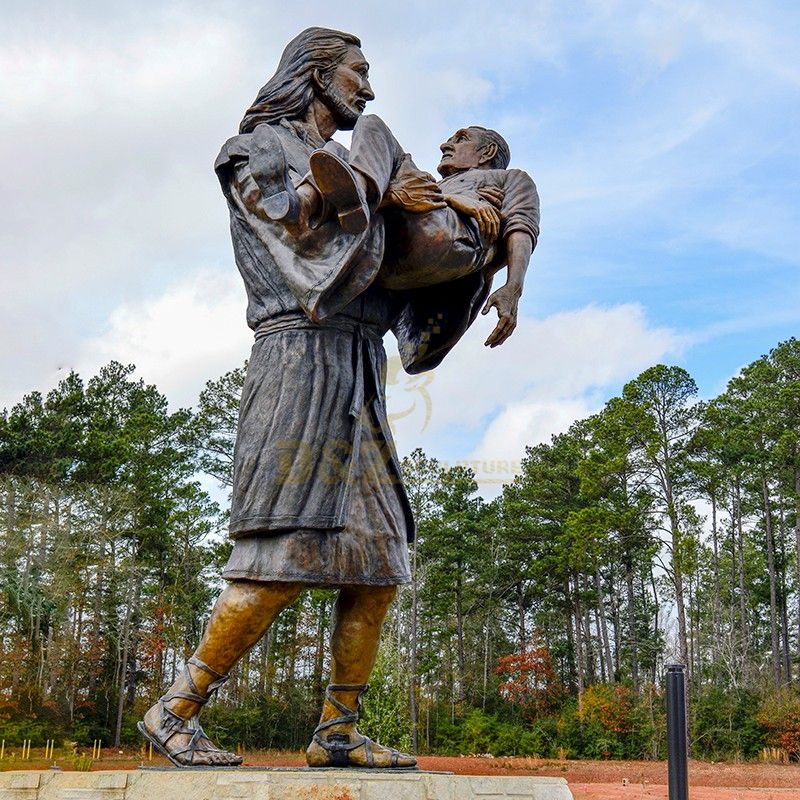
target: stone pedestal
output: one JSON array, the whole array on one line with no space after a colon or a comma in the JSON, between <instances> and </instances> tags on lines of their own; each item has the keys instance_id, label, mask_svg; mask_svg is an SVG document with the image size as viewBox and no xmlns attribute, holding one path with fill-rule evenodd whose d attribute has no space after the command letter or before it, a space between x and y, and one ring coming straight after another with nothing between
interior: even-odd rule
<instances>
[{"instance_id":1,"label":"stone pedestal","mask_svg":"<svg viewBox=\"0 0 800 800\"><path fill-rule=\"evenodd\" d=\"M252 800L573 800L565 779L541 777L466 776L441 773L343 770L261 769L241 769L229 770L191 770L149 769L132 771L78 772L33 771L0 773L0 800L227 800L231 799Z\"/></svg>"}]
</instances>

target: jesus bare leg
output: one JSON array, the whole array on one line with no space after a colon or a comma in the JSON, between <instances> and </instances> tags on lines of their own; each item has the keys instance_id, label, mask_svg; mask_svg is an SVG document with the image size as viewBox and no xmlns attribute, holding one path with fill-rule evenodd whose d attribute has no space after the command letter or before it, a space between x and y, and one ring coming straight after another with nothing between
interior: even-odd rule
<instances>
[{"instance_id":1,"label":"jesus bare leg","mask_svg":"<svg viewBox=\"0 0 800 800\"><path fill-rule=\"evenodd\" d=\"M168 756L183 766L227 766L241 763L241 756L217 749L204 734L198 737L194 730L186 728L184 723L197 714L215 688L223 682L230 670L247 651L259 641L279 613L296 599L303 587L296 583L231 581L217 601L200 645L186 667L161 700L146 713L140 730Z\"/></svg>"},{"instance_id":2,"label":"jesus bare leg","mask_svg":"<svg viewBox=\"0 0 800 800\"><path fill-rule=\"evenodd\" d=\"M200 645L186 667L186 672L177 679L161 700L146 713L143 723L144 733L179 764L199 766L226 766L241 763L241 756L216 749L204 734L198 737L195 730L185 728L184 723L197 714L211 692L246 652L258 642L281 611L293 602L304 588L301 583L231 581L218 600ZM396 586L384 587L351 587L342 589L336 604L331 642L332 664L332 685L362 685L366 683L375 663L382 623L396 591ZM312 743L307 758L311 766L325 766L330 762L323 747ZM374 766L392 766L392 750L372 744ZM351 710L357 708L359 691L328 693ZM361 739L353 722L331 726L327 733ZM320 722L324 723L342 715L330 700L326 700ZM350 764L366 766L368 761L365 747L351 750ZM396 766L413 766L416 760L401 753Z\"/></svg>"},{"instance_id":3,"label":"jesus bare leg","mask_svg":"<svg viewBox=\"0 0 800 800\"><path fill-rule=\"evenodd\" d=\"M357 715L362 693L374 666L378 648L381 627L386 613L397 592L396 586L343 588L336 603L331 641L332 668L331 673L332 682L327 691L319 726L305 756L310 766L412 767L417 763L415 758L374 743L359 733L356 727L356 720L336 722ZM338 756L342 763L337 763L337 749Z\"/></svg>"}]
</instances>

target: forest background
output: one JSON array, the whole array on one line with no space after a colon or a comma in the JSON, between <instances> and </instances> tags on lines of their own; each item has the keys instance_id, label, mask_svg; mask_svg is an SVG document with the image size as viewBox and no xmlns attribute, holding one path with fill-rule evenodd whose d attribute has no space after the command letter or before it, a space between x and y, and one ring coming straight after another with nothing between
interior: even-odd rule
<instances>
[{"instance_id":1,"label":"forest background","mask_svg":"<svg viewBox=\"0 0 800 800\"><path fill-rule=\"evenodd\" d=\"M693 753L706 758L752 758L768 744L800 759L800 341L791 338L740 371L717 398L700 403L694 379L682 367L657 365L645 370L597 413L544 444L528 447L519 475L490 503L478 496L474 472L463 466L445 468L419 449L404 459L402 468L420 530L412 551L414 583L402 589L388 619L366 711L365 727L372 735L419 752L655 759L666 755L662 673L668 660L687 664ZM157 388L133 377L133 367L112 362L86 381L73 372L45 397L34 391L0 417L0 736L11 744L57 737L117 744L137 741L135 723L180 669L202 634L230 545L224 536L226 513L200 484L205 476L228 488L243 367L208 383L194 410L173 411ZM314 725L326 682L332 592L314 589L296 601L241 663L204 718L222 745L300 749Z\"/></svg>"},{"instance_id":2,"label":"forest background","mask_svg":"<svg viewBox=\"0 0 800 800\"><path fill-rule=\"evenodd\" d=\"M131 741L138 710L159 694L201 634L228 548L224 536L228 475L240 371L203 385L242 363L251 345L242 282L233 265L228 216L211 163L291 38L308 25L329 25L361 36L376 97L367 110L382 117L422 169L436 170L439 143L467 122L500 130L511 144L513 165L531 173L542 197L543 222L514 335L501 349L481 347L495 321L480 317L435 374L404 378L390 342L389 404L420 522L414 585L404 590L390 619L367 711L373 734L423 751L658 756L665 753L661 667L674 659L688 662L695 754L752 757L767 743L797 755L800 624L796 504L796 336L800 326L800 36L800 5L773 0L747 4L730 0L494 0L407 0L403 3L164 0L65 3L6 4L0 36L0 163L0 409L0 629L0 738ZM227 744L303 747L319 706L331 595L308 595L252 653L210 709L209 727ZM782 341L776 353L740 368Z\"/></svg>"}]
</instances>

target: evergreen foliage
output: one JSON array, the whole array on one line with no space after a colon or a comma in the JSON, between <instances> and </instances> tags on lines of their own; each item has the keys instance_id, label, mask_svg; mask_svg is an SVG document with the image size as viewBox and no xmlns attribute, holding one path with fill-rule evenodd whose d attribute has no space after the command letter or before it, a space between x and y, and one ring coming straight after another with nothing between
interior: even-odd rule
<instances>
[{"instance_id":1,"label":"evergreen foliage","mask_svg":"<svg viewBox=\"0 0 800 800\"><path fill-rule=\"evenodd\" d=\"M653 366L630 383L598 413L544 444L528 447L519 476L490 504L479 498L474 474L466 467L445 468L418 449L403 461L405 477L420 533L412 546L413 584L402 589L389 617L364 716L364 730L385 743L422 752L655 759L665 755L662 666L676 660L687 664L694 755L707 758L754 757L768 744L800 759L800 342L792 338L742 370L719 397L700 403L692 376L679 367ZM111 363L87 381L71 373L46 397L34 391L0 415L0 737L13 745L25 740L136 741L134 722L173 679L202 634L229 549L224 533L226 514L207 494L203 479L229 487L242 368L209 382L194 411L171 411L162 393L132 376L134 367ZM324 690L333 592L305 592L240 664L204 719L223 747L303 748L314 725Z\"/></svg>"}]
</instances>

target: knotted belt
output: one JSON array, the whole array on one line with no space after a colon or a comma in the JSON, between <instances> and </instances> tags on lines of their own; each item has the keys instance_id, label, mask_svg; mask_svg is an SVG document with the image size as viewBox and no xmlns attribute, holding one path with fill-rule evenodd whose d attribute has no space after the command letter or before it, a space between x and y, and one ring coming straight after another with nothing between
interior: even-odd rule
<instances>
[{"instance_id":1,"label":"knotted belt","mask_svg":"<svg viewBox=\"0 0 800 800\"><path fill-rule=\"evenodd\" d=\"M377 366L371 349L368 345L368 341L382 344L382 337L376 325L358 321L348 317L336 316L319 323L312 322L302 313L278 316L262 322L255 330L255 340L259 341L267 336L280 332L300 330L315 331L333 330L353 336L353 354L355 374L354 387L349 412L352 417L358 417L361 413L364 402L364 358L368 360L375 384L379 391L381 385Z\"/></svg>"}]
</instances>

